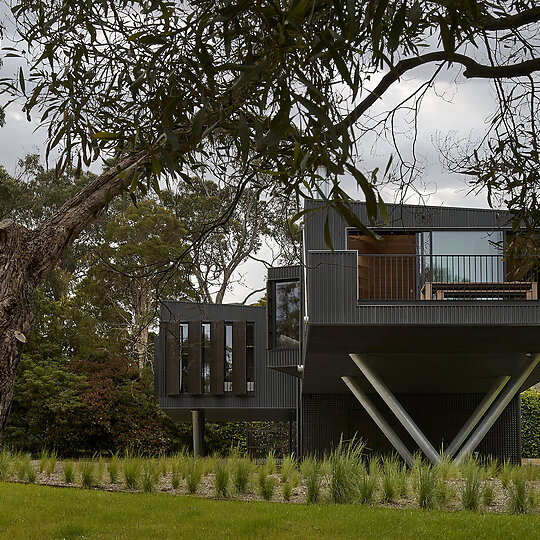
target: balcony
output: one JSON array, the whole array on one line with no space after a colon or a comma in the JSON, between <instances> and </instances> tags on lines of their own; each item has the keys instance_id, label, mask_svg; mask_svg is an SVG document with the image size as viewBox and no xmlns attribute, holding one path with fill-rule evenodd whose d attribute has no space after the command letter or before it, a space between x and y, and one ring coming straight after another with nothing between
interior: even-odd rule
<instances>
[{"instance_id":1,"label":"balcony","mask_svg":"<svg viewBox=\"0 0 540 540\"><path fill-rule=\"evenodd\" d=\"M540 271L537 264L531 264L528 269L516 269L499 255L454 255L360 254L358 258L358 300L363 301L423 301L434 300L438 301L461 300L525 301L538 300L538 284Z\"/></svg>"}]
</instances>

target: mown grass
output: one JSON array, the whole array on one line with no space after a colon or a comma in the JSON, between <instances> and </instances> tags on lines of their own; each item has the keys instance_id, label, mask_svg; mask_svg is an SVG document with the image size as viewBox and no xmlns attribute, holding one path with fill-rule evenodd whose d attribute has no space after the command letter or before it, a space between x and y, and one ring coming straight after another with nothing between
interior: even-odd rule
<instances>
[{"instance_id":1,"label":"mown grass","mask_svg":"<svg viewBox=\"0 0 540 540\"><path fill-rule=\"evenodd\" d=\"M540 528L540 515L503 515L460 512L424 511L417 509L400 510L368 506L342 505L292 505L288 504L204 499L193 497L176 497L165 494L123 493L52 488L47 486L0 483L0 538L131 538L205 538L280 538L345 538L456 539L460 538L491 539L507 538L536 539Z\"/></svg>"}]
</instances>

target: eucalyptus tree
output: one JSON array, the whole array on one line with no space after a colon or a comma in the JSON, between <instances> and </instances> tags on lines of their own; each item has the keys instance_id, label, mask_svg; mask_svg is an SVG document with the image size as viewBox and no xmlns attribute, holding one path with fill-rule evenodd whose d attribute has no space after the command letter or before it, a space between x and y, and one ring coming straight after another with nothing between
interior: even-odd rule
<instances>
[{"instance_id":1,"label":"eucalyptus tree","mask_svg":"<svg viewBox=\"0 0 540 540\"><path fill-rule=\"evenodd\" d=\"M317 167L324 166L332 183L330 202L344 218L363 230L368 229L353 216L337 180L345 172L352 174L365 194L370 221L387 214L377 195L376 175L363 174L354 154L371 107L406 74L421 66L432 69L432 76L412 97L416 102L441 70L452 69L466 78L494 79L501 108L485 138L514 133L510 116L519 105L524 126L536 122L536 75L540 67L537 30L540 12L534 0L450 1L371 0L364 2L333 0L187 0L180 2L161 0L14 0L6 28L4 53L25 61L16 74L0 81L3 105L20 106L28 117L37 117L47 131L47 152L60 151L57 168L59 174L71 166L76 172L100 158L113 161L101 175L89 180L59 210L32 228L5 219L0 226L0 433L6 419L13 392L13 381L20 354L34 317L33 292L44 274L54 266L66 249L121 191L133 194L159 188L161 179L188 183L194 171L204 178L210 165L236 177L238 196L262 174L273 177L273 185L292 197L316 192ZM527 142L535 149L536 129L524 129L515 146L522 169L539 157L518 151ZM497 175L483 179L495 191L508 189ZM537 189L534 175L523 189ZM525 196L526 211L531 209L531 200ZM505 168L494 160L493 167Z\"/></svg>"},{"instance_id":2,"label":"eucalyptus tree","mask_svg":"<svg viewBox=\"0 0 540 540\"><path fill-rule=\"evenodd\" d=\"M172 211L161 206L153 200L142 200L136 206L130 206L107 221L101 241L93 249L96 256L86 275L78 285L76 293L86 310L92 313L96 321L101 321L101 326L108 327L105 331L115 330L129 343L139 369L143 369L149 360L149 331L157 316L158 296L179 299L189 299L189 257L184 262L185 270L181 269L168 279L163 279L171 262L176 260L186 247L185 239L186 231Z\"/></svg>"}]
</instances>

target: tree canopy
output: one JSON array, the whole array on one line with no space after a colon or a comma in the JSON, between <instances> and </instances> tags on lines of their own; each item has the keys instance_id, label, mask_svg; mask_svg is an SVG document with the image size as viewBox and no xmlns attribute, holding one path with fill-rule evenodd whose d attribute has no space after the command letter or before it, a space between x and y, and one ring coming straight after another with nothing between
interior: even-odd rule
<instances>
[{"instance_id":1,"label":"tree canopy","mask_svg":"<svg viewBox=\"0 0 540 540\"><path fill-rule=\"evenodd\" d=\"M47 131L47 156L58 151L57 174L73 169L75 179L93 162L103 158L106 170L95 177L87 176L62 206L29 227L11 220L0 221L0 431L4 425L13 391L14 373L34 317L33 297L36 286L83 230L95 221L115 196L126 191L133 196L161 190L160 181L190 184L192 176L226 178L235 190L234 206L246 188L294 197L319 192L320 167L324 167L332 185L328 201L349 222L365 232L378 217L386 218L386 210L378 191L379 169L389 171L392 161L369 173L356 156L366 133L385 127L396 105L376 127L369 122L371 107L417 68L423 67L424 82L398 105L416 110L440 73L449 69L459 79L491 79L498 103L482 140L458 153L455 169L470 174L477 185L487 188L492 201L500 197L514 214L516 225L538 226L539 163L537 134L540 9L534 0L370 0L366 2L335 0L188 0L181 2L162 0L92 0L14 1L4 25L3 58L14 57L22 63L16 73L0 80L2 107L21 107L28 118L36 118ZM366 199L369 223L362 223L352 213L338 179L346 172L355 178ZM231 214L229 210L217 219L223 223Z\"/></svg>"},{"instance_id":2,"label":"tree canopy","mask_svg":"<svg viewBox=\"0 0 540 540\"><path fill-rule=\"evenodd\" d=\"M353 174L364 192L372 218L377 214L375 175L371 178L355 160L355 150L361 142L362 121L371 106L405 74L421 66L432 65L427 87L441 70L451 69L465 78L492 78L501 105L491 122L483 145L471 152L461 168L494 192L514 193L507 201L511 208L532 208L536 204L534 166L538 162L535 123L538 102L533 79L540 68L537 33L540 10L534 1L500 0L493 2L470 0L441 1L374 0L365 3L318 0L264 1L260 2L201 0L183 2L132 0L93 2L56 1L14 4L14 44L7 54L24 55L28 63L15 80L3 81L3 92L21 101L28 116L37 116L48 128L48 151L61 147L60 171L70 164L87 165L99 156L124 156L122 185L132 190L157 188L161 177L188 179L190 169L220 170L232 178L256 182L261 171L268 172L289 192L309 192L318 166L323 166L334 181L343 173ZM344 198L336 181L332 197ZM355 219L342 204L338 208L349 220ZM508 175L516 176L522 191L510 182Z\"/></svg>"}]
</instances>

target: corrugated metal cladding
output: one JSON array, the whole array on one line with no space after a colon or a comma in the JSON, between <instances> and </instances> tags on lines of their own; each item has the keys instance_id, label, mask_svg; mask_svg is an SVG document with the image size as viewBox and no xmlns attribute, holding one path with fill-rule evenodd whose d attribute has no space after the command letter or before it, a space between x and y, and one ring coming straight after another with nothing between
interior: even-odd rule
<instances>
[{"instance_id":1,"label":"corrugated metal cladding","mask_svg":"<svg viewBox=\"0 0 540 540\"><path fill-rule=\"evenodd\" d=\"M441 229L509 229L510 214L508 212L482 209L436 207L432 206L400 205L388 204L390 228L397 229L401 228L415 231ZM305 224L305 238L307 250L325 250L329 249L324 240L324 226L327 215L334 249L347 249L346 229L349 225L333 210L325 209L322 201L314 200L305 200L304 207L313 211ZM362 222L369 226L365 203L359 202L352 202L352 209ZM377 222L372 227L378 229L385 229L389 227L382 222Z\"/></svg>"},{"instance_id":2,"label":"corrugated metal cladding","mask_svg":"<svg viewBox=\"0 0 540 540\"><path fill-rule=\"evenodd\" d=\"M276 349L267 351L267 367L289 367L298 366L300 362L300 351L297 347L296 349Z\"/></svg>"},{"instance_id":3,"label":"corrugated metal cladding","mask_svg":"<svg viewBox=\"0 0 540 540\"><path fill-rule=\"evenodd\" d=\"M308 277L308 306L310 323L387 324L411 323L426 324L493 324L538 325L540 321L540 303L532 301L498 302L488 301L419 301L412 303L401 302L359 303L357 299L357 257L355 252L345 251L315 251L308 253L307 273Z\"/></svg>"},{"instance_id":4,"label":"corrugated metal cladding","mask_svg":"<svg viewBox=\"0 0 540 540\"><path fill-rule=\"evenodd\" d=\"M156 341L154 366L155 372L155 381L159 382L157 390L160 396L160 407L165 408L194 409L217 408L228 408L235 409L242 408L255 409L280 408L295 409L297 405L297 382L295 378L266 367L266 311L264 307L216 304L198 304L187 302L164 301L160 310L162 322L175 321L182 322L197 321L210 322L214 320L222 320L226 322L243 321L255 323L255 391L251 394L240 396L225 395L213 396L209 394L197 396L190 396L183 394L179 396L164 396L165 385L163 364L164 360L162 338L158 337Z\"/></svg>"},{"instance_id":5,"label":"corrugated metal cladding","mask_svg":"<svg viewBox=\"0 0 540 540\"><path fill-rule=\"evenodd\" d=\"M339 443L341 436L345 440L349 440L355 435L366 443L367 452L386 453L393 451L392 446L373 421L352 395L336 394L309 394L302 396L302 446L304 454L328 452ZM436 449L447 446L482 399L483 394L402 394L396 396L420 428ZM478 453L486 456L491 455L502 460L509 459L514 462L519 462L521 453L521 437L519 429L519 417L520 403L519 396L513 399L477 448ZM411 452L416 450L417 446L380 398L374 395L370 397L375 405Z\"/></svg>"},{"instance_id":6,"label":"corrugated metal cladding","mask_svg":"<svg viewBox=\"0 0 540 540\"><path fill-rule=\"evenodd\" d=\"M301 265L291 265L293 266L272 267L268 269L268 281L275 281L291 279L300 279L301 273Z\"/></svg>"}]
</instances>

